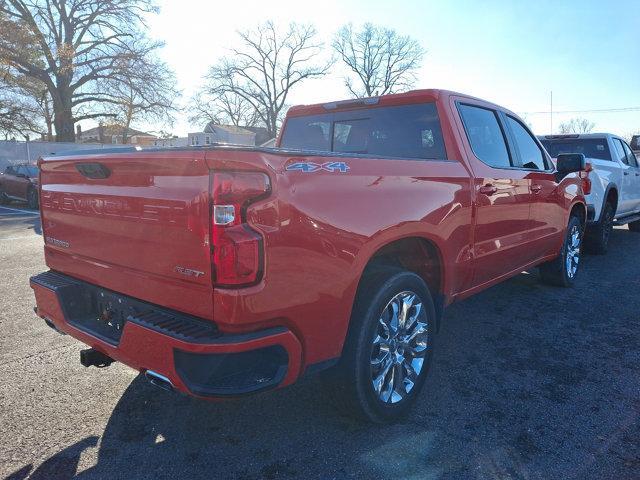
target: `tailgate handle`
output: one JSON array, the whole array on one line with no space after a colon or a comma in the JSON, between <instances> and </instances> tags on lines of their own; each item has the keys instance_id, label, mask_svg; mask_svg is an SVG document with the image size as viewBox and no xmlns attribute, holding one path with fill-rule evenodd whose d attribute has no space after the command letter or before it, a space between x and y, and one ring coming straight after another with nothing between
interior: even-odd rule
<instances>
[{"instance_id":1,"label":"tailgate handle","mask_svg":"<svg viewBox=\"0 0 640 480\"><path fill-rule=\"evenodd\" d=\"M110 176L111 172L106 166L100 163L80 163L75 165L75 166L79 173L88 178L95 179L104 179Z\"/></svg>"}]
</instances>

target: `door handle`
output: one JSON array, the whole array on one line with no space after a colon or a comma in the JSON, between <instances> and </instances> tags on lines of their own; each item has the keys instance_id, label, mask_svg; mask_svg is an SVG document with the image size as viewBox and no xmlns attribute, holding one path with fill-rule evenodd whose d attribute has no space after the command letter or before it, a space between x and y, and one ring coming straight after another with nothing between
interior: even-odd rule
<instances>
[{"instance_id":1,"label":"door handle","mask_svg":"<svg viewBox=\"0 0 640 480\"><path fill-rule=\"evenodd\" d=\"M496 193L498 189L495 186L491 185L484 185L486 186L481 186L478 191L482 194L488 195L492 195Z\"/></svg>"},{"instance_id":2,"label":"door handle","mask_svg":"<svg viewBox=\"0 0 640 480\"><path fill-rule=\"evenodd\" d=\"M640 173L635 172L637 173L635 173L636 176L640 176Z\"/></svg>"},{"instance_id":3,"label":"door handle","mask_svg":"<svg viewBox=\"0 0 640 480\"><path fill-rule=\"evenodd\" d=\"M629 173L628 171L624 171L623 174L624 175L626 176L630 174Z\"/></svg>"},{"instance_id":4,"label":"door handle","mask_svg":"<svg viewBox=\"0 0 640 480\"><path fill-rule=\"evenodd\" d=\"M531 191L534 193L538 193L542 190L542 186L537 184L533 184L535 185L531 185Z\"/></svg>"}]
</instances>

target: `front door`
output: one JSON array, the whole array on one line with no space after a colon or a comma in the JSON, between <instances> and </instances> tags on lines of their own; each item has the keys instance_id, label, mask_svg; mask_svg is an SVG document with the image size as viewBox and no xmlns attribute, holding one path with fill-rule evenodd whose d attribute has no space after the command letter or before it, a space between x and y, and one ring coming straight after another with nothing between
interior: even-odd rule
<instances>
[{"instance_id":1,"label":"front door","mask_svg":"<svg viewBox=\"0 0 640 480\"><path fill-rule=\"evenodd\" d=\"M531 222L529 239L534 260L557 252L562 241L564 231L567 225L567 214L565 204L566 200L559 190L553 166L550 159L537 139L521 121L510 115L506 114L502 117L509 135L511 146L517 160L518 168L525 172L530 184L530 218Z\"/></svg>"}]
</instances>

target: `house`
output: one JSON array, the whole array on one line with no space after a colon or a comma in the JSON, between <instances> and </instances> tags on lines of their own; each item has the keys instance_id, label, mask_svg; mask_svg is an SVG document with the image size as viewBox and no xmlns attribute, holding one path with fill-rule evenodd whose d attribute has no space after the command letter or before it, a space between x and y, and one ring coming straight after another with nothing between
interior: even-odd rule
<instances>
[{"instance_id":1,"label":"house","mask_svg":"<svg viewBox=\"0 0 640 480\"><path fill-rule=\"evenodd\" d=\"M255 141L255 145L260 146L274 146L272 145L265 145L271 142L275 145L275 138L270 135L265 127L248 127L246 126L241 128L243 128L252 132L256 134Z\"/></svg>"},{"instance_id":2,"label":"house","mask_svg":"<svg viewBox=\"0 0 640 480\"><path fill-rule=\"evenodd\" d=\"M90 143L113 144L122 144L123 136L126 129L126 140L128 144L143 146L153 146L157 137L151 134L130 128L126 128L120 125L114 124L107 125L101 124L98 126L82 132L80 125L76 125L76 143Z\"/></svg>"},{"instance_id":3,"label":"house","mask_svg":"<svg viewBox=\"0 0 640 480\"><path fill-rule=\"evenodd\" d=\"M171 137L169 138L159 138L155 139L153 145L159 147L184 147L189 145L189 137Z\"/></svg>"},{"instance_id":4,"label":"house","mask_svg":"<svg viewBox=\"0 0 640 480\"><path fill-rule=\"evenodd\" d=\"M256 134L247 128L230 125L219 125L212 122L209 122L202 132L196 132L188 134L189 145L194 146L204 146L218 143L225 144L248 145L255 145Z\"/></svg>"}]
</instances>

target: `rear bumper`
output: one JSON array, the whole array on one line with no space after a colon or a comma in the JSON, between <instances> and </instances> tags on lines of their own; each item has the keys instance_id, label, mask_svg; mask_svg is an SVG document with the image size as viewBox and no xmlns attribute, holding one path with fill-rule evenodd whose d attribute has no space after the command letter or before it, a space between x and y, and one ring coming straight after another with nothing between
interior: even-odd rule
<instances>
[{"instance_id":1,"label":"rear bumper","mask_svg":"<svg viewBox=\"0 0 640 480\"><path fill-rule=\"evenodd\" d=\"M237 396L288 385L294 382L300 374L302 361L301 343L291 331L283 327L277 327L257 332L229 335L218 332L212 322L187 316L125 296L56 272L46 272L31 278L30 284L35 293L37 306L36 313L59 331L66 333L114 359L142 372L149 370L167 378L177 390L197 397L218 398ZM95 303L95 296L104 293L115 302L126 306L119 330L114 336L97 325L99 314L78 307L79 302Z\"/></svg>"}]
</instances>

